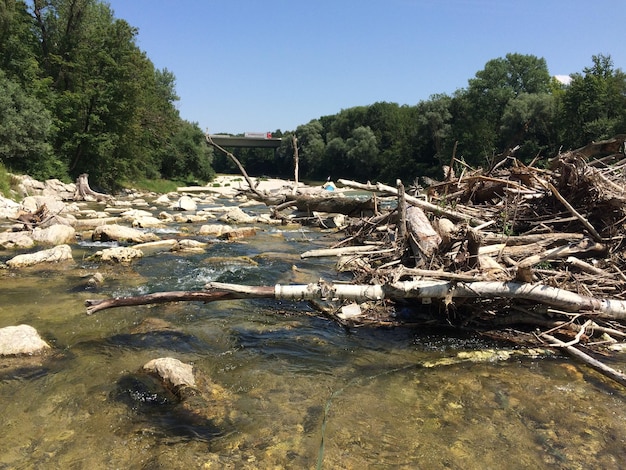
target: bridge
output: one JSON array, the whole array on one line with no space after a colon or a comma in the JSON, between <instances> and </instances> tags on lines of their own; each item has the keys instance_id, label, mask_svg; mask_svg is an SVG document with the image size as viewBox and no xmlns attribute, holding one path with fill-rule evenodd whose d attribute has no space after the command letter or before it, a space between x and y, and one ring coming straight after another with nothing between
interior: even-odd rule
<instances>
[{"instance_id":1,"label":"bridge","mask_svg":"<svg viewBox=\"0 0 626 470\"><path fill-rule=\"evenodd\" d=\"M236 137L225 135L216 134L208 136L214 143L222 147L257 148L271 148L275 149L280 147L282 139L269 137L267 135Z\"/></svg>"}]
</instances>

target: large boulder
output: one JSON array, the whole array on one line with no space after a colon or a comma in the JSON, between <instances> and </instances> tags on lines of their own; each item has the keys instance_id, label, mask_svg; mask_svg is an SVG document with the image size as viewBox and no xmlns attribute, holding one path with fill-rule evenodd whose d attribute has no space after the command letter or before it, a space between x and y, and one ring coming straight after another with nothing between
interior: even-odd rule
<instances>
[{"instance_id":1,"label":"large boulder","mask_svg":"<svg viewBox=\"0 0 626 470\"><path fill-rule=\"evenodd\" d=\"M39 251L34 253L17 255L5 263L11 268L18 268L30 266L42 263L46 263L59 262L73 259L70 245L60 245L53 248Z\"/></svg>"},{"instance_id":2,"label":"large boulder","mask_svg":"<svg viewBox=\"0 0 626 470\"><path fill-rule=\"evenodd\" d=\"M0 329L0 356L29 355L40 354L51 347L41 338L33 326L23 325L5 327Z\"/></svg>"},{"instance_id":3,"label":"large boulder","mask_svg":"<svg viewBox=\"0 0 626 470\"><path fill-rule=\"evenodd\" d=\"M159 239L159 237L152 233L148 233L129 227L113 224L111 225L101 225L95 228L92 235L92 241L117 241L129 243L143 243L151 241L155 241Z\"/></svg>"},{"instance_id":4,"label":"large boulder","mask_svg":"<svg viewBox=\"0 0 626 470\"><path fill-rule=\"evenodd\" d=\"M53 245L58 245L72 243L75 241L75 229L71 226L59 224L57 224L44 228L36 227L38 228L33 229L31 236L34 241L44 244Z\"/></svg>"},{"instance_id":5,"label":"large boulder","mask_svg":"<svg viewBox=\"0 0 626 470\"><path fill-rule=\"evenodd\" d=\"M57 198L52 196L29 196L24 198L21 203L22 209L26 212L35 213L45 205L47 214L53 215L58 215L65 211L66 207L64 202Z\"/></svg>"}]
</instances>

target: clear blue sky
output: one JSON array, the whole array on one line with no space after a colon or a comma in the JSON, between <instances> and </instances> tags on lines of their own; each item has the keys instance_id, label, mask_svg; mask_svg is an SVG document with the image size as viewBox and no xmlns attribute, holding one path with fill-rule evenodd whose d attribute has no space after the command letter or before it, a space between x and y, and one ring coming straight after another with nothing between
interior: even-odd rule
<instances>
[{"instance_id":1,"label":"clear blue sky","mask_svg":"<svg viewBox=\"0 0 626 470\"><path fill-rule=\"evenodd\" d=\"M621 0L373 0L108 0L115 15L139 29L137 43L159 69L166 68L175 74L180 117L199 124L203 131L235 133L282 130L288 131L319 117L338 113L342 109L383 101L414 105L436 93L451 93L467 86L467 81L490 60L511 53L531 54L545 59L552 75L575 73L592 64L592 54L609 54L616 68L626 69L625 3Z\"/></svg>"}]
</instances>

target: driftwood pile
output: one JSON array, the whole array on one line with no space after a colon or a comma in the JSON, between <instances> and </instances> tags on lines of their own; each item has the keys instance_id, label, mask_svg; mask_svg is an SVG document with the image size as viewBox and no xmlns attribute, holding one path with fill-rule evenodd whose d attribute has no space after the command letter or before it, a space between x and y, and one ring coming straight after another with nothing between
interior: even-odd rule
<instances>
[{"instance_id":1,"label":"driftwood pile","mask_svg":"<svg viewBox=\"0 0 626 470\"><path fill-rule=\"evenodd\" d=\"M207 301L258 297L299 300L336 300L342 303L333 309L323 309L326 314L345 326L405 324L465 329L518 344L554 346L569 352L625 385L626 376L588 357L579 346L602 353L607 345L626 341L626 245L626 156L623 149L626 134L560 154L542 167L533 162L527 166L508 154L487 169L472 169L454 157L441 182L429 181L425 188L384 185L338 180L344 187L369 191L375 194L365 204L345 210L342 195L305 195L294 191L289 194L271 195L257 191L250 183L251 195L271 206L276 217L289 206L303 209L323 206L327 212L342 212L352 216L341 241L331 248L304 253L302 257L337 256L342 267L354 274L354 283L320 283L307 285L246 286L210 283L204 291L158 293L134 298L87 301L90 314L109 307L184 300Z\"/></svg>"}]
</instances>

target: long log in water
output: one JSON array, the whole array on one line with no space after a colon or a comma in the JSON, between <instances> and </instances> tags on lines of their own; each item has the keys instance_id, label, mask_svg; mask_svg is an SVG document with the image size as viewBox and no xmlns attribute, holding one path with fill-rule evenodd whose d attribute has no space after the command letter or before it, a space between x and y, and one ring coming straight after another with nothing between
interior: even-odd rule
<instances>
[{"instance_id":1,"label":"long log in water","mask_svg":"<svg viewBox=\"0 0 626 470\"><path fill-rule=\"evenodd\" d=\"M196 301L205 302L249 298L269 298L291 300L335 299L361 302L386 299L392 300L415 299L496 298L521 299L545 304L571 312L591 313L594 317L616 320L626 320L626 301L614 299L600 299L545 285L528 283L483 281L473 282L462 282L431 279L425 280L402 281L384 285L368 285L340 284L321 282L315 284L299 285L250 286L212 282L206 285L206 290L194 292L186 291L156 293L132 297L122 297L100 300L86 300L88 314L114 307L184 301Z\"/></svg>"}]
</instances>

